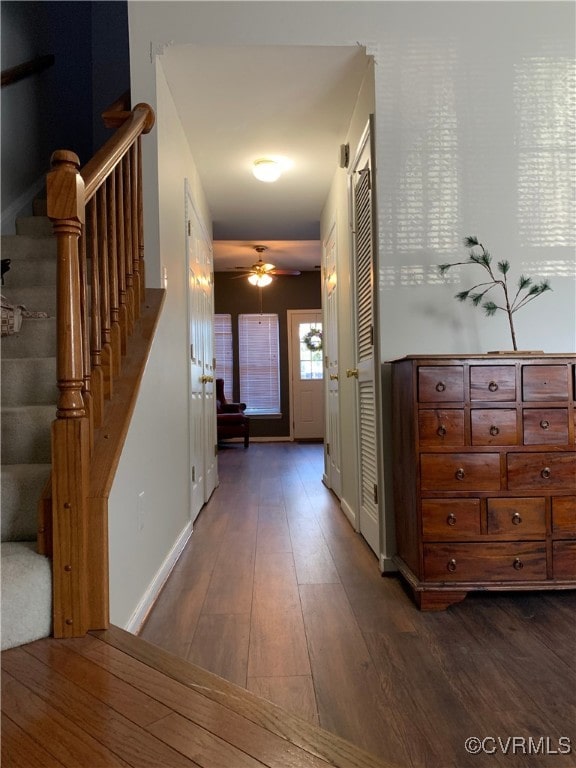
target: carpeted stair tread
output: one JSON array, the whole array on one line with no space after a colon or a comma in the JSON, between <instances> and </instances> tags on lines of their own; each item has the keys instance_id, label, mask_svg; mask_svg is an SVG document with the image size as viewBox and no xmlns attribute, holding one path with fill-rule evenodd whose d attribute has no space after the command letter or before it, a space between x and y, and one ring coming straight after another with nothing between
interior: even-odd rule
<instances>
[{"instance_id":1,"label":"carpeted stair tread","mask_svg":"<svg viewBox=\"0 0 576 768\"><path fill-rule=\"evenodd\" d=\"M33 405L29 406L21 406L1 407L2 425L1 441L2 453L2 464L41 463L49 463L51 459L51 423L55 419L56 409L54 405Z\"/></svg>"},{"instance_id":2,"label":"carpeted stair tread","mask_svg":"<svg viewBox=\"0 0 576 768\"><path fill-rule=\"evenodd\" d=\"M3 465L1 469L1 541L36 541L38 525L37 503L50 476L51 464L14 464L12 465Z\"/></svg>"},{"instance_id":3,"label":"carpeted stair tread","mask_svg":"<svg viewBox=\"0 0 576 768\"><path fill-rule=\"evenodd\" d=\"M50 237L53 235L52 222L47 216L41 215L35 216L19 217L16 221L16 234L20 236L41 237Z\"/></svg>"},{"instance_id":4,"label":"carpeted stair tread","mask_svg":"<svg viewBox=\"0 0 576 768\"><path fill-rule=\"evenodd\" d=\"M56 403L58 395L58 389L56 383L56 357L36 358L25 357L21 358L3 359L1 371L1 394L3 406L34 405Z\"/></svg>"},{"instance_id":5,"label":"carpeted stair tread","mask_svg":"<svg viewBox=\"0 0 576 768\"><path fill-rule=\"evenodd\" d=\"M0 346L2 359L12 358L35 357L35 358L56 356L57 345L56 340L56 317L41 319L24 319L20 333L2 338Z\"/></svg>"},{"instance_id":6,"label":"carpeted stair tread","mask_svg":"<svg viewBox=\"0 0 576 768\"><path fill-rule=\"evenodd\" d=\"M5 283L1 290L4 296L6 290L16 288L36 286L53 286L55 291L57 271L57 258L46 258L43 256L30 256L26 258L12 260L10 269L4 276Z\"/></svg>"},{"instance_id":7,"label":"carpeted stair tread","mask_svg":"<svg viewBox=\"0 0 576 768\"><path fill-rule=\"evenodd\" d=\"M11 260L10 268L4 276L3 295L15 304L22 304L31 312L48 312L49 318L23 318L21 332L1 339L0 350L2 357L1 382L2 425L1 436L2 462L1 472L2 542L2 650L49 636L51 629L52 599L52 567L49 559L37 553L38 503L51 474L51 425L56 416L56 286L57 248L50 221L45 217L18 219L15 236L1 236L2 256Z\"/></svg>"},{"instance_id":8,"label":"carpeted stair tread","mask_svg":"<svg viewBox=\"0 0 576 768\"><path fill-rule=\"evenodd\" d=\"M13 235L2 235L1 240L2 258L19 259L27 258L31 256L43 256L48 259L56 257L57 251L57 245L54 237L36 237Z\"/></svg>"},{"instance_id":9,"label":"carpeted stair tread","mask_svg":"<svg viewBox=\"0 0 576 768\"><path fill-rule=\"evenodd\" d=\"M46 312L51 317L56 317L56 298L54 286L38 286L12 287L5 285L2 289L2 295L14 305L23 305L27 310L35 312Z\"/></svg>"},{"instance_id":10,"label":"carpeted stair tread","mask_svg":"<svg viewBox=\"0 0 576 768\"><path fill-rule=\"evenodd\" d=\"M2 621L1 645L2 650L34 641L49 635L51 631L52 586L51 563L49 559L37 553L35 542L6 542L1 544L2 575L1 586Z\"/></svg>"}]
</instances>

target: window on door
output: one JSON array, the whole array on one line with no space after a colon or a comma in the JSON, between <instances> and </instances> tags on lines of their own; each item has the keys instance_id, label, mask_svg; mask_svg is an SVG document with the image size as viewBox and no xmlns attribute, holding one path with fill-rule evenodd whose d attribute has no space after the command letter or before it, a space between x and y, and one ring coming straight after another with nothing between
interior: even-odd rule
<instances>
[{"instance_id":1,"label":"window on door","mask_svg":"<svg viewBox=\"0 0 576 768\"><path fill-rule=\"evenodd\" d=\"M322 334L322 324L318 322L314 323L299 323L300 355L300 380L323 379Z\"/></svg>"},{"instance_id":2,"label":"window on door","mask_svg":"<svg viewBox=\"0 0 576 768\"><path fill-rule=\"evenodd\" d=\"M242 314L238 316L239 350L240 400L248 405L245 413L255 415L280 415L279 339L279 322L277 314Z\"/></svg>"},{"instance_id":3,"label":"window on door","mask_svg":"<svg viewBox=\"0 0 576 768\"><path fill-rule=\"evenodd\" d=\"M224 379L224 393L227 400L232 401L233 381L233 350L232 327L232 320L230 314L215 314L214 321L216 369L216 377Z\"/></svg>"}]
</instances>

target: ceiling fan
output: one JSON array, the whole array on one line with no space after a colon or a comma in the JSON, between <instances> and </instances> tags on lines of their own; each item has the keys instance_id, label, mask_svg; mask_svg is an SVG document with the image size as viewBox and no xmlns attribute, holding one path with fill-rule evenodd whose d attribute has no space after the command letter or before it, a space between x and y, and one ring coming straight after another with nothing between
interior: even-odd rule
<instances>
[{"instance_id":1,"label":"ceiling fan","mask_svg":"<svg viewBox=\"0 0 576 768\"><path fill-rule=\"evenodd\" d=\"M263 262L262 255L269 247L262 245L253 245L253 249L259 257L259 261L248 267L242 267L238 266L233 269L243 270L243 274L238 277L248 277L248 281L252 284L261 287L268 285L272 282L272 276L284 275L297 276L301 274L300 270L278 269L274 264Z\"/></svg>"}]
</instances>

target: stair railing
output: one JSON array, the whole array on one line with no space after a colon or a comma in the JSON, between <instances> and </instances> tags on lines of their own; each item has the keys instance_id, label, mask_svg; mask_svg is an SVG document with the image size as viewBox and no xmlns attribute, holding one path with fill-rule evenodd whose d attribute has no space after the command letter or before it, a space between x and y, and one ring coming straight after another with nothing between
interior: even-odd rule
<instances>
[{"instance_id":1,"label":"stair railing","mask_svg":"<svg viewBox=\"0 0 576 768\"><path fill-rule=\"evenodd\" d=\"M47 177L47 209L57 241L57 376L59 393L56 418L52 426L52 532L54 637L79 637L91 629L103 628L108 608L94 600L94 593L104 595L102 584L93 583L103 572L102 563L108 556L100 536L93 536L89 502L90 462L95 430L102 424L105 400L112 396L115 381L121 374L122 358L139 315L145 287L142 204L142 170L141 137L152 129L155 119L152 107L140 103L131 111L124 109L124 99L106 113L110 124L119 125L115 133L80 171L78 155L66 150L57 150L52 157L52 168Z\"/></svg>"}]
</instances>

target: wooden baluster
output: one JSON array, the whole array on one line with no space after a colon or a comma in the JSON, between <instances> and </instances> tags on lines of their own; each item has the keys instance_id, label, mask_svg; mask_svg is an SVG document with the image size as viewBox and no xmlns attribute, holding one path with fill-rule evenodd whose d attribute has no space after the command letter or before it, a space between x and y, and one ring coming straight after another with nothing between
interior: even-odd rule
<instances>
[{"instance_id":1,"label":"wooden baluster","mask_svg":"<svg viewBox=\"0 0 576 768\"><path fill-rule=\"evenodd\" d=\"M141 301L145 301L146 277L145 271L144 250L143 216L142 156L141 139L140 135L137 140L137 159L138 163L137 182L137 190L138 194L137 205L138 227L138 240L139 260L140 264L139 269L141 292Z\"/></svg>"},{"instance_id":2,"label":"wooden baluster","mask_svg":"<svg viewBox=\"0 0 576 768\"><path fill-rule=\"evenodd\" d=\"M134 330L134 326L135 312L134 308L135 298L134 293L133 270L132 236L131 215L131 172L130 153L128 152L124 157L122 161L123 181L124 188L123 205L121 212L124 222L125 252L125 262L126 284L128 315L128 334L131 335Z\"/></svg>"},{"instance_id":3,"label":"wooden baluster","mask_svg":"<svg viewBox=\"0 0 576 768\"><path fill-rule=\"evenodd\" d=\"M102 349L100 323L100 273L98 259L97 212L96 200L92 199L88 204L87 211L89 247L91 270L90 334L91 387L93 420L95 428L101 426L103 419L103 374L101 353Z\"/></svg>"},{"instance_id":4,"label":"wooden baluster","mask_svg":"<svg viewBox=\"0 0 576 768\"><path fill-rule=\"evenodd\" d=\"M122 355L126 354L127 341L128 335L128 311L126 286L125 257L124 220L121 212L123 209L123 177L120 163L116 169L116 202L115 206L116 212L116 223L117 227L116 232L117 254L117 269L119 292L119 317L121 332L121 349Z\"/></svg>"},{"instance_id":5,"label":"wooden baluster","mask_svg":"<svg viewBox=\"0 0 576 768\"><path fill-rule=\"evenodd\" d=\"M84 218L84 183L78 171L79 159L74 152L59 150L52 155L52 169L47 176L47 214L52 220L57 243L57 372L59 393L56 418L52 426L53 568L53 632L56 637L82 636L87 630L87 564L89 433L89 424L82 392L84 382L79 255L78 243Z\"/></svg>"},{"instance_id":6,"label":"wooden baluster","mask_svg":"<svg viewBox=\"0 0 576 768\"><path fill-rule=\"evenodd\" d=\"M109 282L108 267L108 233L106 184L102 184L97 193L99 215L98 220L98 260L102 283L101 300L99 308L99 320L102 338L102 357L104 397L110 399L113 393L113 354L111 342L110 300L108 286Z\"/></svg>"},{"instance_id":7,"label":"wooden baluster","mask_svg":"<svg viewBox=\"0 0 576 768\"><path fill-rule=\"evenodd\" d=\"M80 296L82 339L83 383L82 392L89 424L89 438L90 450L92 452L94 432L94 422L91 387L90 350L89 308L88 291L88 273L86 247L86 236L85 231L81 231L79 242L79 262Z\"/></svg>"},{"instance_id":8,"label":"wooden baluster","mask_svg":"<svg viewBox=\"0 0 576 768\"><path fill-rule=\"evenodd\" d=\"M138 213L137 152L137 148L134 143L130 150L130 166L131 184L130 183L131 199L130 226L132 234L131 240L132 246L132 265L134 296L134 319L136 320L140 317L141 297L139 250Z\"/></svg>"},{"instance_id":9,"label":"wooden baluster","mask_svg":"<svg viewBox=\"0 0 576 768\"><path fill-rule=\"evenodd\" d=\"M116 173L112 172L108 179L107 186L107 212L108 234L107 240L108 244L108 275L110 318L111 331L110 338L112 356L113 376L120 377L121 369L122 345L120 319L120 302L118 280L118 259L117 236L116 205Z\"/></svg>"}]
</instances>

